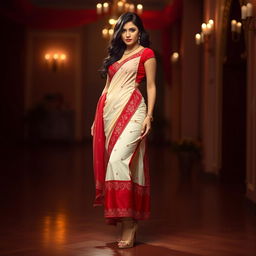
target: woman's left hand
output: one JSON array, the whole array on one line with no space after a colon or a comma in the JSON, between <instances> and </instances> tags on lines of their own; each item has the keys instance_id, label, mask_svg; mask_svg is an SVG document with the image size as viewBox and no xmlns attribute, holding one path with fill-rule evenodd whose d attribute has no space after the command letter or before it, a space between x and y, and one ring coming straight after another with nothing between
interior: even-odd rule
<instances>
[{"instance_id":1,"label":"woman's left hand","mask_svg":"<svg viewBox=\"0 0 256 256\"><path fill-rule=\"evenodd\" d=\"M145 116L147 117L145 118L142 126L141 134L140 138L142 139L147 135L149 134L151 127L151 121L149 116Z\"/></svg>"}]
</instances>

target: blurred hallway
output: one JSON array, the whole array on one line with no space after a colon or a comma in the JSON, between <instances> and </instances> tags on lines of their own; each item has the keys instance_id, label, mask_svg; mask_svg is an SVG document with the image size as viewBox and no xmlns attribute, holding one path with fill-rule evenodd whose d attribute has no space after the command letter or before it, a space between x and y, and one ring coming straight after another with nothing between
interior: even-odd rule
<instances>
[{"instance_id":1,"label":"blurred hallway","mask_svg":"<svg viewBox=\"0 0 256 256\"><path fill-rule=\"evenodd\" d=\"M118 228L105 224L102 208L92 208L95 187L92 167L91 128L94 119L97 102L106 82L98 72L106 55L116 19L127 8L118 0L107 1L113 8L100 13L95 0L8 0L0 5L0 24L2 35L0 42L2 57L0 72L1 93L0 98L0 169L0 195L1 201L0 256L144 256L256 256L256 71L256 0L151 0L143 1L127 0L132 8L140 2L143 6L143 10L136 8L150 37L150 47L155 53L157 64L156 80L157 94L152 131L149 138L152 206L150 220L140 223L136 247L126 250L117 250L115 242L118 238ZM194 164L190 174L187 160L195 155L200 158ZM146 81L140 84L142 95L147 96ZM169 145L176 146L176 152L172 151ZM183 166L180 161L183 155Z\"/></svg>"},{"instance_id":2,"label":"blurred hallway","mask_svg":"<svg viewBox=\"0 0 256 256\"><path fill-rule=\"evenodd\" d=\"M92 155L90 145L82 145L74 146L62 145L46 146L31 147L3 148L1 153L3 157L1 185L1 244L0 255L9 256L62 256L125 255L194 256L208 255L217 256L250 256L255 255L256 247L256 218L243 192L236 185L222 184L216 179L203 175L200 171L200 166L196 163L193 168L191 177L187 174L183 174L178 165L177 159L167 146L150 146L151 164L152 204L152 212L150 220L141 223L137 238L138 242L134 248L123 250L117 249L114 242L118 237L117 229L104 223L102 208L93 208L94 185L91 161Z\"/></svg>"}]
</instances>

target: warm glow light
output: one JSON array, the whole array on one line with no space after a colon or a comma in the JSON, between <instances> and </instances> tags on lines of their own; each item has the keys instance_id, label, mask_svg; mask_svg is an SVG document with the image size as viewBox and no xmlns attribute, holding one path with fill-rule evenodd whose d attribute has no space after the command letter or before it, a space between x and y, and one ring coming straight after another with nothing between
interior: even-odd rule
<instances>
[{"instance_id":1,"label":"warm glow light","mask_svg":"<svg viewBox=\"0 0 256 256\"><path fill-rule=\"evenodd\" d=\"M208 23L212 25L214 25L214 22L211 18Z\"/></svg>"},{"instance_id":2,"label":"warm glow light","mask_svg":"<svg viewBox=\"0 0 256 256\"><path fill-rule=\"evenodd\" d=\"M60 59L64 61L65 59L66 61L66 55L65 54L61 54Z\"/></svg>"},{"instance_id":3,"label":"warm glow light","mask_svg":"<svg viewBox=\"0 0 256 256\"><path fill-rule=\"evenodd\" d=\"M114 32L114 29L109 29L108 32L110 36L112 36Z\"/></svg>"},{"instance_id":4,"label":"warm glow light","mask_svg":"<svg viewBox=\"0 0 256 256\"><path fill-rule=\"evenodd\" d=\"M121 12L122 11L124 6L124 2L122 1L118 1L117 6L119 12Z\"/></svg>"},{"instance_id":5,"label":"warm glow light","mask_svg":"<svg viewBox=\"0 0 256 256\"><path fill-rule=\"evenodd\" d=\"M173 56L176 60L179 56L180 55L176 52L175 53L174 51Z\"/></svg>"},{"instance_id":6,"label":"warm glow light","mask_svg":"<svg viewBox=\"0 0 256 256\"><path fill-rule=\"evenodd\" d=\"M103 9L106 14L109 10L109 4L110 3L107 2L103 3Z\"/></svg>"},{"instance_id":7,"label":"warm glow light","mask_svg":"<svg viewBox=\"0 0 256 256\"><path fill-rule=\"evenodd\" d=\"M253 5L251 3L247 3L246 8L247 6L247 17L252 17L253 15Z\"/></svg>"},{"instance_id":8,"label":"warm glow light","mask_svg":"<svg viewBox=\"0 0 256 256\"><path fill-rule=\"evenodd\" d=\"M247 6L243 5L241 8L241 19L243 19L243 20L247 18Z\"/></svg>"},{"instance_id":9,"label":"warm glow light","mask_svg":"<svg viewBox=\"0 0 256 256\"><path fill-rule=\"evenodd\" d=\"M142 4L138 4L137 6L137 10L138 14L142 14L143 10L143 5Z\"/></svg>"},{"instance_id":10,"label":"warm glow light","mask_svg":"<svg viewBox=\"0 0 256 256\"><path fill-rule=\"evenodd\" d=\"M210 32L209 30L210 34L213 30L214 28L214 20L210 19L208 22L208 23L211 27L210 28Z\"/></svg>"},{"instance_id":11,"label":"warm glow light","mask_svg":"<svg viewBox=\"0 0 256 256\"><path fill-rule=\"evenodd\" d=\"M97 14L101 14L102 12L102 4L100 3L99 2L96 6Z\"/></svg>"},{"instance_id":12,"label":"warm glow light","mask_svg":"<svg viewBox=\"0 0 256 256\"><path fill-rule=\"evenodd\" d=\"M117 3L118 7L123 7L124 3L121 1L120 1Z\"/></svg>"},{"instance_id":13,"label":"warm glow light","mask_svg":"<svg viewBox=\"0 0 256 256\"><path fill-rule=\"evenodd\" d=\"M203 30L207 27L206 23L203 23L201 26L202 30Z\"/></svg>"},{"instance_id":14,"label":"warm glow light","mask_svg":"<svg viewBox=\"0 0 256 256\"><path fill-rule=\"evenodd\" d=\"M198 32L195 37L198 39L202 38L201 37L201 36Z\"/></svg>"},{"instance_id":15,"label":"warm glow light","mask_svg":"<svg viewBox=\"0 0 256 256\"><path fill-rule=\"evenodd\" d=\"M51 56L48 52L46 55L45 53L45 60L50 60Z\"/></svg>"},{"instance_id":16,"label":"warm glow light","mask_svg":"<svg viewBox=\"0 0 256 256\"><path fill-rule=\"evenodd\" d=\"M179 57L179 53L178 52L174 52L171 57L171 61L174 63L178 61Z\"/></svg>"},{"instance_id":17,"label":"warm glow light","mask_svg":"<svg viewBox=\"0 0 256 256\"><path fill-rule=\"evenodd\" d=\"M125 11L128 11L129 9L130 4L129 3L125 3L124 5Z\"/></svg>"},{"instance_id":18,"label":"warm glow light","mask_svg":"<svg viewBox=\"0 0 256 256\"><path fill-rule=\"evenodd\" d=\"M116 20L112 18L110 20L109 18L109 23L110 25L114 25L116 22Z\"/></svg>"},{"instance_id":19,"label":"warm glow light","mask_svg":"<svg viewBox=\"0 0 256 256\"><path fill-rule=\"evenodd\" d=\"M237 22L236 27L236 31L237 33L241 33L242 25L242 23L241 22Z\"/></svg>"},{"instance_id":20,"label":"warm glow light","mask_svg":"<svg viewBox=\"0 0 256 256\"><path fill-rule=\"evenodd\" d=\"M55 52L47 52L44 56L47 65L51 70L55 72L64 66L63 64L66 62L67 56L66 54L56 49Z\"/></svg>"},{"instance_id":21,"label":"warm glow light","mask_svg":"<svg viewBox=\"0 0 256 256\"><path fill-rule=\"evenodd\" d=\"M51 244L53 244L57 246L57 244L65 244L67 236L67 216L61 213L58 213L57 216L47 216L43 217L43 221L42 225L43 225L42 233L43 237L43 244L44 246L48 246Z\"/></svg>"},{"instance_id":22,"label":"warm glow light","mask_svg":"<svg viewBox=\"0 0 256 256\"><path fill-rule=\"evenodd\" d=\"M105 39L108 35L108 28L107 30L106 28L102 30L102 34Z\"/></svg>"},{"instance_id":23,"label":"warm glow light","mask_svg":"<svg viewBox=\"0 0 256 256\"><path fill-rule=\"evenodd\" d=\"M129 9L130 12L134 12L135 10L135 5L134 4L130 4Z\"/></svg>"},{"instance_id":24,"label":"warm glow light","mask_svg":"<svg viewBox=\"0 0 256 256\"><path fill-rule=\"evenodd\" d=\"M212 28L212 24L208 23L207 26L207 32L208 34L211 33Z\"/></svg>"},{"instance_id":25,"label":"warm glow light","mask_svg":"<svg viewBox=\"0 0 256 256\"><path fill-rule=\"evenodd\" d=\"M56 52L53 56L53 57L56 61L59 57L59 56Z\"/></svg>"},{"instance_id":26,"label":"warm glow light","mask_svg":"<svg viewBox=\"0 0 256 256\"><path fill-rule=\"evenodd\" d=\"M237 21L236 20L232 20L231 23L231 31L234 32L236 31Z\"/></svg>"},{"instance_id":27,"label":"warm glow light","mask_svg":"<svg viewBox=\"0 0 256 256\"><path fill-rule=\"evenodd\" d=\"M200 45L201 41L201 36L198 32L195 36L195 40L197 45Z\"/></svg>"},{"instance_id":28,"label":"warm glow light","mask_svg":"<svg viewBox=\"0 0 256 256\"><path fill-rule=\"evenodd\" d=\"M203 34L207 34L207 27L206 23L203 23L201 26L201 27Z\"/></svg>"},{"instance_id":29,"label":"warm glow light","mask_svg":"<svg viewBox=\"0 0 256 256\"><path fill-rule=\"evenodd\" d=\"M54 230L53 228L54 234L53 232L54 236L55 242L57 244L64 244L65 240L66 240L67 232L67 227L66 229L67 223L66 216L63 214L59 213L56 217L55 222L53 224Z\"/></svg>"}]
</instances>

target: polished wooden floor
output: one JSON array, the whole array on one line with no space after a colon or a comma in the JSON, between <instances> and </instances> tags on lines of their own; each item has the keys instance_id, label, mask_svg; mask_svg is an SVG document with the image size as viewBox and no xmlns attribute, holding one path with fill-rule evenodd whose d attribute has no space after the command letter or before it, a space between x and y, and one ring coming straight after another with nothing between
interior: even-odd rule
<instances>
[{"instance_id":1,"label":"polished wooden floor","mask_svg":"<svg viewBox=\"0 0 256 256\"><path fill-rule=\"evenodd\" d=\"M184 176L178 168L177 160L167 147L151 147L150 151L152 194L152 215L149 221L141 222L138 234L138 242L134 248L123 250L116 248L115 240L118 236L118 227L106 225L103 218L102 208L92 208L94 188L90 145L70 146L34 146L6 147L2 148L0 191L1 199L0 255L25 256L129 256L137 255L164 256L256 256L256 216L254 211L249 207L243 191L236 185L227 185L201 175L196 165L191 177Z\"/></svg>"}]
</instances>

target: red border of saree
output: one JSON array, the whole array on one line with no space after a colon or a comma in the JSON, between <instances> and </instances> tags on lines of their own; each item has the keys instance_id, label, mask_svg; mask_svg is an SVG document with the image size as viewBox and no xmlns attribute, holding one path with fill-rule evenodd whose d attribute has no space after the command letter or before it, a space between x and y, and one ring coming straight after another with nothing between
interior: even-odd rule
<instances>
[{"instance_id":1,"label":"red border of saree","mask_svg":"<svg viewBox=\"0 0 256 256\"><path fill-rule=\"evenodd\" d=\"M113 129L113 131L110 138L108 146L108 155L110 156L111 153L116 142L128 123L131 118L137 109L142 99L142 96L139 90L137 89L135 89L130 98L119 117Z\"/></svg>"}]
</instances>

